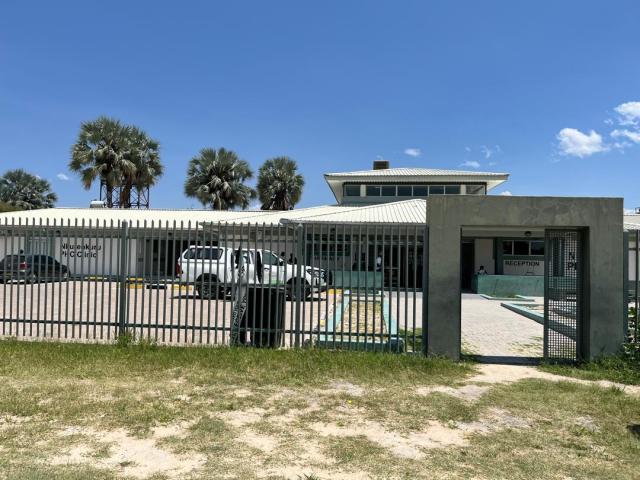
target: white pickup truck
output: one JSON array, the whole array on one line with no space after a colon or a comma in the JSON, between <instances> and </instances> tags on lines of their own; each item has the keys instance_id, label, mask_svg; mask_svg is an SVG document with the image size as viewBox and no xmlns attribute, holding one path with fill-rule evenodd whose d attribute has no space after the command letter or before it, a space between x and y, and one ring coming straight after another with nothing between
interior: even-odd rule
<instances>
[{"instance_id":1,"label":"white pickup truck","mask_svg":"<svg viewBox=\"0 0 640 480\"><path fill-rule=\"evenodd\" d=\"M237 258L239 250L225 247L203 246L190 246L182 254L178 261L181 282L194 285L200 298L222 298L229 293L232 283L238 279ZM245 281L250 285L257 284L286 286L288 298L295 299L300 294L301 298L307 298L315 291L322 291L327 287L326 271L319 268L294 264L287 264L285 260L269 250L255 249L242 249L246 271ZM299 288L297 281L299 267L301 271L302 282Z\"/></svg>"}]
</instances>

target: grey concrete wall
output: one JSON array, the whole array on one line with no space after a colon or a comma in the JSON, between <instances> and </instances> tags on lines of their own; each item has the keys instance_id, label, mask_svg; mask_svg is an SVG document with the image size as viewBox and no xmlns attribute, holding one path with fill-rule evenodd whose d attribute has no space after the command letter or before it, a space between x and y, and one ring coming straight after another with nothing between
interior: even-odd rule
<instances>
[{"instance_id":1,"label":"grey concrete wall","mask_svg":"<svg viewBox=\"0 0 640 480\"><path fill-rule=\"evenodd\" d=\"M583 356L589 358L617 352L623 340L622 313L623 277L623 201L619 198L521 197L479 196L430 196L427 214L429 234L428 337L428 353L457 359L460 355L460 246L461 233L466 227L491 227L495 228L514 227L523 229L564 227L585 229L587 248L587 307L585 313Z\"/></svg>"}]
</instances>

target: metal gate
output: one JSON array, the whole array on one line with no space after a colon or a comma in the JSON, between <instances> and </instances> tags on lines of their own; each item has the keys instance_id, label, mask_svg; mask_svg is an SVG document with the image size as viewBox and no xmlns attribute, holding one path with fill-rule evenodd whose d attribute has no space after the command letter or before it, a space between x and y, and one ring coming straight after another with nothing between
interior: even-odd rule
<instances>
[{"instance_id":1,"label":"metal gate","mask_svg":"<svg viewBox=\"0 0 640 480\"><path fill-rule=\"evenodd\" d=\"M580 360L581 354L580 341L584 315L584 248L583 231L576 229L566 229L560 230L550 229L545 231L545 287L544 310L544 359L552 361L575 361Z\"/></svg>"}]
</instances>

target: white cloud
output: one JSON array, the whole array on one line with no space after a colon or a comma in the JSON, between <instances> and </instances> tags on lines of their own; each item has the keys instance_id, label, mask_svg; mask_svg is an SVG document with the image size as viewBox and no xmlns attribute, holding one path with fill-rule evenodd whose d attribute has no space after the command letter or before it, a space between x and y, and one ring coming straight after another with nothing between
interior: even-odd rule
<instances>
[{"instance_id":1,"label":"white cloud","mask_svg":"<svg viewBox=\"0 0 640 480\"><path fill-rule=\"evenodd\" d=\"M633 131L626 129L621 130L617 129L612 131L610 135L615 138L625 138L635 143L640 143L640 131ZM628 144L625 145L628 146Z\"/></svg>"},{"instance_id":2,"label":"white cloud","mask_svg":"<svg viewBox=\"0 0 640 480\"><path fill-rule=\"evenodd\" d=\"M471 148L467 146L465 148L466 153L467 152L471 152Z\"/></svg>"},{"instance_id":3,"label":"white cloud","mask_svg":"<svg viewBox=\"0 0 640 480\"><path fill-rule=\"evenodd\" d=\"M459 166L465 167L475 168L474 169L480 168L480 163L476 161L470 160L464 162Z\"/></svg>"},{"instance_id":4,"label":"white cloud","mask_svg":"<svg viewBox=\"0 0 640 480\"><path fill-rule=\"evenodd\" d=\"M504 191L499 194L502 196L512 196L512 192L507 190L508 191Z\"/></svg>"},{"instance_id":5,"label":"white cloud","mask_svg":"<svg viewBox=\"0 0 640 480\"><path fill-rule=\"evenodd\" d=\"M65 174L63 173L59 173L55 176L60 180L63 181L67 181L71 179Z\"/></svg>"},{"instance_id":6,"label":"white cloud","mask_svg":"<svg viewBox=\"0 0 640 480\"><path fill-rule=\"evenodd\" d=\"M618 105L614 110L620 115L619 122L622 125L637 125L640 121L640 102L636 101L632 102L628 102Z\"/></svg>"},{"instance_id":7,"label":"white cloud","mask_svg":"<svg viewBox=\"0 0 640 480\"><path fill-rule=\"evenodd\" d=\"M417 157L421 156L421 152L422 153L420 148L406 148L404 151L405 154L409 156L416 157Z\"/></svg>"},{"instance_id":8,"label":"white cloud","mask_svg":"<svg viewBox=\"0 0 640 480\"><path fill-rule=\"evenodd\" d=\"M613 125L614 123L614 121L610 118L608 118L604 120L604 123L607 125Z\"/></svg>"},{"instance_id":9,"label":"white cloud","mask_svg":"<svg viewBox=\"0 0 640 480\"><path fill-rule=\"evenodd\" d=\"M493 147L489 147L485 145L480 146L480 151L482 152L486 159L492 158L491 157L495 154L497 154L502 152L501 148L498 144Z\"/></svg>"},{"instance_id":10,"label":"white cloud","mask_svg":"<svg viewBox=\"0 0 640 480\"><path fill-rule=\"evenodd\" d=\"M561 154L566 155L575 156L581 158L586 157L601 152L607 151L608 147L603 143L602 136L593 130L586 134L574 128L564 128L558 133L556 137L559 142L558 146Z\"/></svg>"}]
</instances>

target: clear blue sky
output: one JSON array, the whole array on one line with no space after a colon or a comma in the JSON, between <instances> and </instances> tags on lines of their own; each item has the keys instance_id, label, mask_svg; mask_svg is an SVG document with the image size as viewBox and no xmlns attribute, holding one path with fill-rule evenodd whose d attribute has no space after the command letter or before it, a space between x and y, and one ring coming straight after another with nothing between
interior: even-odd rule
<instances>
[{"instance_id":1,"label":"clear blue sky","mask_svg":"<svg viewBox=\"0 0 640 480\"><path fill-rule=\"evenodd\" d=\"M301 207L334 201L321 173L368 168L377 156L391 160L393 166L418 166L511 172L511 179L495 193L507 190L515 195L561 195L624 196L626 208L640 207L640 132L640 67L640 1L625 1L365 1L299 1L117 2L38 2L6 0L0 7L0 171L20 166L50 180L63 206L86 206L97 194L97 187L87 193L66 167L81 122L104 114L138 125L160 141L167 172L152 193L153 208L200 207L182 194L187 161L205 146L233 148L256 169L267 158L283 154L296 158L307 181Z\"/></svg>"}]
</instances>

